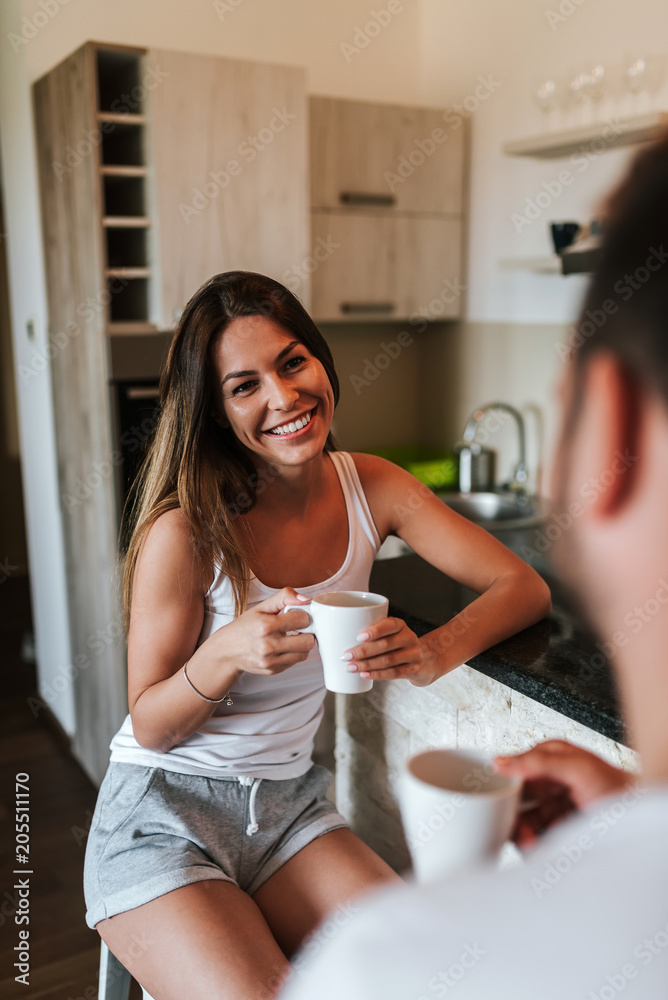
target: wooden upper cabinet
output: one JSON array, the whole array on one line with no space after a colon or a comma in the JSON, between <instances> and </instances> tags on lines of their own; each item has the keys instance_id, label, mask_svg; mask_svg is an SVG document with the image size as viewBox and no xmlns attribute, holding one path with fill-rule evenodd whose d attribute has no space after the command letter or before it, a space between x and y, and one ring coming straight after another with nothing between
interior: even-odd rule
<instances>
[{"instance_id":1,"label":"wooden upper cabinet","mask_svg":"<svg viewBox=\"0 0 668 1000\"><path fill-rule=\"evenodd\" d=\"M326 97L311 97L309 103L311 143L311 206L316 209L333 209L364 205L416 212L460 214L463 206L464 122L458 115L439 109L380 104Z\"/></svg>"},{"instance_id":2,"label":"wooden upper cabinet","mask_svg":"<svg viewBox=\"0 0 668 1000\"><path fill-rule=\"evenodd\" d=\"M301 265L308 255L307 156L307 113L304 70L300 69L150 49L146 65L153 68L157 82L148 99L156 239L159 250L159 274L157 284L158 325L171 327L191 295L213 274L232 269L258 271L284 282L309 306L308 274Z\"/></svg>"}]
</instances>

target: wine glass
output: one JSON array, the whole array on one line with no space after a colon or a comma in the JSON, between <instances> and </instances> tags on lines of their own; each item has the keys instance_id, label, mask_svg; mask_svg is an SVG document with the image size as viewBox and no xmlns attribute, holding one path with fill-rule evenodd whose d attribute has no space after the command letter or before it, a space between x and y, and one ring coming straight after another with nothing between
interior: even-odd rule
<instances>
[{"instance_id":1,"label":"wine glass","mask_svg":"<svg viewBox=\"0 0 668 1000\"><path fill-rule=\"evenodd\" d=\"M570 105L574 112L576 124L582 124L586 117L585 107L588 100L587 88L588 78L588 74L582 70L577 70L570 78L567 91Z\"/></svg>"},{"instance_id":2,"label":"wine glass","mask_svg":"<svg viewBox=\"0 0 668 1000\"><path fill-rule=\"evenodd\" d=\"M600 64L594 64L584 74L584 80L582 87L586 98L590 103L592 110L592 118L595 122L598 116L597 111L598 106L604 94L605 74L605 68Z\"/></svg>"},{"instance_id":3,"label":"wine glass","mask_svg":"<svg viewBox=\"0 0 668 1000\"><path fill-rule=\"evenodd\" d=\"M541 79L535 83L533 93L534 100L541 112L543 130L547 130L551 116L557 106L557 88L554 79Z\"/></svg>"}]
</instances>

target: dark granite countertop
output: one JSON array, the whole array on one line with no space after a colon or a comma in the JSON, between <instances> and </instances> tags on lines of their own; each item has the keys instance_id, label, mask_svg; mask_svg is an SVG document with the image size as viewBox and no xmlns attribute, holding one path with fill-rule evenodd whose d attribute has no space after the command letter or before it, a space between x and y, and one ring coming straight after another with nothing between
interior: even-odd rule
<instances>
[{"instance_id":1,"label":"dark granite countertop","mask_svg":"<svg viewBox=\"0 0 668 1000\"><path fill-rule=\"evenodd\" d=\"M575 613L566 591L546 560L532 561L534 567L551 587L553 610L549 617L485 651L468 661L470 666L515 690L616 741L630 745L621 717L614 679L610 665ZM390 614L403 618L416 634L421 635L445 623L474 599L476 594L446 576L414 553L395 558L376 560L371 575L371 589L388 597L390 601ZM497 537L520 555L523 541L522 532L499 532Z\"/></svg>"}]
</instances>

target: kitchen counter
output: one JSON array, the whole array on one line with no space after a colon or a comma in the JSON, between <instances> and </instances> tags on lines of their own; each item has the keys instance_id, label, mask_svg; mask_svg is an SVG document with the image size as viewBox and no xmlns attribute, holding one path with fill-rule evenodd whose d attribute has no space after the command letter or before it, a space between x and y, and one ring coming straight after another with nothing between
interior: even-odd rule
<instances>
[{"instance_id":1,"label":"kitchen counter","mask_svg":"<svg viewBox=\"0 0 668 1000\"><path fill-rule=\"evenodd\" d=\"M540 559L531 563L549 585L552 593L553 609L550 616L469 660L469 666L489 677L612 740L629 745L621 715L612 671L609 663L574 612L565 589L556 577L547 560ZM404 619L412 630L421 635L445 623L475 599L476 594L441 573L415 553L392 558L376 560L371 575L371 589L388 597L390 601L390 614ZM520 554L527 540L524 532L499 532L496 537Z\"/></svg>"}]
</instances>

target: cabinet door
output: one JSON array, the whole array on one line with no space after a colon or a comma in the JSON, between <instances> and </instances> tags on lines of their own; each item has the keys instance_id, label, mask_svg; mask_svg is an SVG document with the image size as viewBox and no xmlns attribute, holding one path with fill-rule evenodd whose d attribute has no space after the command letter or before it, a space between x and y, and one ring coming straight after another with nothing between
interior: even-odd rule
<instances>
[{"instance_id":1,"label":"cabinet door","mask_svg":"<svg viewBox=\"0 0 668 1000\"><path fill-rule=\"evenodd\" d=\"M352 321L394 318L399 315L399 303L395 293L395 259L394 218L380 213L342 213L312 212L312 238L314 245L327 246L328 255L312 273L312 311L315 321Z\"/></svg>"},{"instance_id":2,"label":"cabinet door","mask_svg":"<svg viewBox=\"0 0 668 1000\"><path fill-rule=\"evenodd\" d=\"M232 269L257 271L288 282L308 307L308 275L303 265L308 256L306 105L304 71L298 69L151 49L146 63L155 69L156 86L150 93L151 149L155 183L155 217L159 264L158 322L170 327L196 289L213 274Z\"/></svg>"},{"instance_id":3,"label":"cabinet door","mask_svg":"<svg viewBox=\"0 0 668 1000\"><path fill-rule=\"evenodd\" d=\"M396 281L398 308L404 317L418 313L432 320L455 318L463 314L465 287L462 283L462 224L460 220L434 217L405 216L396 218L395 238L396 242Z\"/></svg>"},{"instance_id":4,"label":"cabinet door","mask_svg":"<svg viewBox=\"0 0 668 1000\"><path fill-rule=\"evenodd\" d=\"M443 110L314 97L309 102L311 141L311 205L315 208L335 208L348 207L365 198L379 207L395 208L399 210L460 214L463 209L463 182L466 127L462 119Z\"/></svg>"},{"instance_id":5,"label":"cabinet door","mask_svg":"<svg viewBox=\"0 0 668 1000\"><path fill-rule=\"evenodd\" d=\"M434 320L459 316L463 308L463 289L461 283L461 222L440 217L426 217L380 213L330 213L313 211L313 240L328 248L328 254L312 273L313 315L316 321L353 321L383 319L405 320L417 312Z\"/></svg>"}]
</instances>

